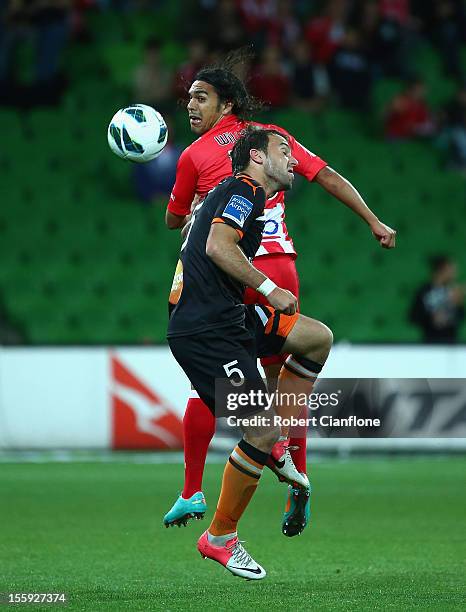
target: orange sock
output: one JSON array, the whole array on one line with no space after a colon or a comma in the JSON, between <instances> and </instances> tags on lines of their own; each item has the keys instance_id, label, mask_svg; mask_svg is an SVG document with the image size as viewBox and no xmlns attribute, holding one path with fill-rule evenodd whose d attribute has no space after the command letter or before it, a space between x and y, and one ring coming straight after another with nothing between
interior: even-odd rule
<instances>
[{"instance_id":1,"label":"orange sock","mask_svg":"<svg viewBox=\"0 0 466 612\"><path fill-rule=\"evenodd\" d=\"M238 522L249 503L257 487L264 466L269 456L248 443L243 439L233 451L229 458L224 471L221 491L216 511L208 531L212 536L220 536L236 532Z\"/></svg>"}]
</instances>

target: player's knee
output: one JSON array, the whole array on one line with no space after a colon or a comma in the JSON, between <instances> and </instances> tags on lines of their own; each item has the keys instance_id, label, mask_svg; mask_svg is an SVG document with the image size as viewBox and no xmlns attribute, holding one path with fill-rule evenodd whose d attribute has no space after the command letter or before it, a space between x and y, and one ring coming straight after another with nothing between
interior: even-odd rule
<instances>
[{"instance_id":1,"label":"player's knee","mask_svg":"<svg viewBox=\"0 0 466 612\"><path fill-rule=\"evenodd\" d=\"M311 320L307 328L306 341L304 344L309 351L313 351L317 350L321 352L329 352L333 342L333 333L325 324L319 321Z\"/></svg>"},{"instance_id":2,"label":"player's knee","mask_svg":"<svg viewBox=\"0 0 466 612\"><path fill-rule=\"evenodd\" d=\"M318 339L321 348L329 350L331 349L333 342L333 333L330 328L323 323L319 322L318 325L319 330L318 331Z\"/></svg>"}]
</instances>

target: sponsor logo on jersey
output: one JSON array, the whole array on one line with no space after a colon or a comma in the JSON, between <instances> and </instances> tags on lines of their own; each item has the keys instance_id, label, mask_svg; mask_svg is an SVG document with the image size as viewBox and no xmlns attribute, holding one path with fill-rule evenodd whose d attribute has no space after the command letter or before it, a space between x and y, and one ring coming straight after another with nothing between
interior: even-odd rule
<instances>
[{"instance_id":1,"label":"sponsor logo on jersey","mask_svg":"<svg viewBox=\"0 0 466 612\"><path fill-rule=\"evenodd\" d=\"M245 221L253 210L253 203L246 198L242 196L238 195L233 195L226 206L222 216L232 220L236 222L240 227L243 227Z\"/></svg>"},{"instance_id":2,"label":"sponsor logo on jersey","mask_svg":"<svg viewBox=\"0 0 466 612\"><path fill-rule=\"evenodd\" d=\"M227 132L216 136L214 136L214 140L221 146L225 146L236 143L236 139L234 135L230 132Z\"/></svg>"},{"instance_id":3,"label":"sponsor logo on jersey","mask_svg":"<svg viewBox=\"0 0 466 612\"><path fill-rule=\"evenodd\" d=\"M263 232L264 235L273 235L277 233L279 228L279 224L276 220L272 219L268 219L265 223L264 229Z\"/></svg>"}]
</instances>

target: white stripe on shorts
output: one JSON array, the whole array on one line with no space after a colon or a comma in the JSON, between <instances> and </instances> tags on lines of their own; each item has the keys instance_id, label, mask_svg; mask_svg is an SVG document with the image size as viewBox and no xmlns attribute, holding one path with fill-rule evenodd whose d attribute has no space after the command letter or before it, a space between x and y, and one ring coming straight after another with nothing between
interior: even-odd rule
<instances>
[{"instance_id":1,"label":"white stripe on shorts","mask_svg":"<svg viewBox=\"0 0 466 612\"><path fill-rule=\"evenodd\" d=\"M266 327L268 321L268 317L267 317L262 309L262 308L257 305L255 305L255 310L256 312L259 316L265 328L265 325Z\"/></svg>"}]
</instances>

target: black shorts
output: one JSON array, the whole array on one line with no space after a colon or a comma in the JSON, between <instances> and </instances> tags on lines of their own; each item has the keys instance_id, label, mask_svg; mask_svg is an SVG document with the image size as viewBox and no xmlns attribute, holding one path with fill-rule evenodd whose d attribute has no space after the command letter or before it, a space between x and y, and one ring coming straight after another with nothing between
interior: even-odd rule
<instances>
[{"instance_id":1,"label":"black shorts","mask_svg":"<svg viewBox=\"0 0 466 612\"><path fill-rule=\"evenodd\" d=\"M249 305L246 310L246 318L244 326L227 326L206 331L193 335L168 338L170 348L175 358L185 372L194 388L216 417L233 415L244 417L262 411L264 406L260 402L260 392L265 393L266 387L257 366L257 358L280 353L287 337L297 320L298 314L289 316L278 312L268 306L258 305ZM254 399L243 406L227 399L240 394L245 398L245 394ZM232 405L236 406L233 413Z\"/></svg>"}]
</instances>

